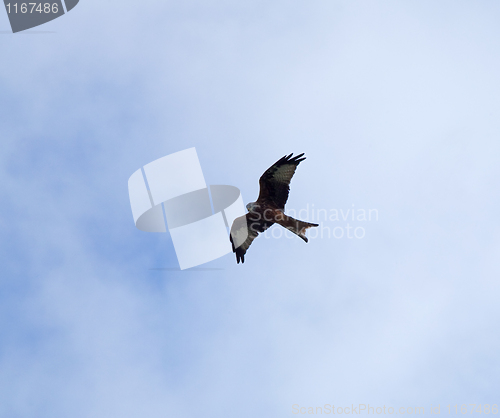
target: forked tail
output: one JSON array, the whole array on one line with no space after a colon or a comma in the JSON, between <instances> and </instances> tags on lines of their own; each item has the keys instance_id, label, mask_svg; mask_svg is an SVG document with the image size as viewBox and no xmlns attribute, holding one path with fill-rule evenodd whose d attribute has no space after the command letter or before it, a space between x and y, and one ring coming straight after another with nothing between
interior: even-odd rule
<instances>
[{"instance_id":1,"label":"forked tail","mask_svg":"<svg viewBox=\"0 0 500 418\"><path fill-rule=\"evenodd\" d=\"M305 234L305 233L308 228L320 226L318 224L310 223L303 221L295 219L284 214L276 219L276 223L286 228L297 235L301 238L307 243L308 239Z\"/></svg>"}]
</instances>

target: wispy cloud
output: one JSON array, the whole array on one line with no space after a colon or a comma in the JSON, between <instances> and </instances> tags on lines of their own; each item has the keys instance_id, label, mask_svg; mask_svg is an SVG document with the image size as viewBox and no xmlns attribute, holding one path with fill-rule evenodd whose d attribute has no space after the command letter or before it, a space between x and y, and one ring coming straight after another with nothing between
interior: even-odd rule
<instances>
[{"instance_id":1,"label":"wispy cloud","mask_svg":"<svg viewBox=\"0 0 500 418\"><path fill-rule=\"evenodd\" d=\"M56 33L42 36L2 36L0 78L0 212L2 277L0 284L0 416L45 417L290 416L293 405L377 403L396 407L456 403L495 403L498 369L497 340L498 306L498 132L498 7L492 3L317 2L313 4L267 3L248 5L225 1L213 5L194 1L131 4L82 2L72 12L43 27ZM243 266L236 264L232 254L201 267L212 270L179 271L169 234L148 234L135 230L128 200L127 179L137 168L160 157L195 145L208 184L230 184L239 187L246 202L256 199L260 174L278 158L290 152L307 152L292 182L288 208L376 208L380 219L371 223L363 240L342 240L256 239ZM0 29L9 23L1 17Z\"/></svg>"}]
</instances>

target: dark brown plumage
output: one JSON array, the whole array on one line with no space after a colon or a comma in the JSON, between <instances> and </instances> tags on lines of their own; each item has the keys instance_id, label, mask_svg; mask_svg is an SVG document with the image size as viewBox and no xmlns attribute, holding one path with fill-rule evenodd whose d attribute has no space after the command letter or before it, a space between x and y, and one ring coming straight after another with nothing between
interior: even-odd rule
<instances>
[{"instance_id":1,"label":"dark brown plumage","mask_svg":"<svg viewBox=\"0 0 500 418\"><path fill-rule=\"evenodd\" d=\"M266 170L259 180L260 192L257 201L246 205L249 212L245 215L235 219L231 228L230 238L233 251L236 255L237 263L244 262L245 253L255 238L275 223L279 224L293 232L306 242L308 241L305 232L308 228L319 225L298 220L284 214L284 208L289 196L289 185L298 165L305 159L302 153L292 158L293 154L288 155L283 157Z\"/></svg>"}]
</instances>

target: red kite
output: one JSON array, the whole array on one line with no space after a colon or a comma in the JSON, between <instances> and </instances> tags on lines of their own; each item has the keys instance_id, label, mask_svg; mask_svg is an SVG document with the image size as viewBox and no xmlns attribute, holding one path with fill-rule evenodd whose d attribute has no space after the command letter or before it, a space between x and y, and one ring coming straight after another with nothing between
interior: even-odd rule
<instances>
[{"instance_id":1,"label":"red kite","mask_svg":"<svg viewBox=\"0 0 500 418\"><path fill-rule=\"evenodd\" d=\"M294 219L284 214L284 209L289 193L289 185L297 167L301 161L306 160L303 153L292 158L292 154L283 157L266 170L259 180L260 192L257 201L245 205L249 212L245 215L235 219L231 228L230 239L233 251L236 255L237 263L244 262L244 255L255 238L275 223L281 225L297 235L307 243L308 239L305 235L306 230L311 227L315 227L319 225Z\"/></svg>"}]
</instances>

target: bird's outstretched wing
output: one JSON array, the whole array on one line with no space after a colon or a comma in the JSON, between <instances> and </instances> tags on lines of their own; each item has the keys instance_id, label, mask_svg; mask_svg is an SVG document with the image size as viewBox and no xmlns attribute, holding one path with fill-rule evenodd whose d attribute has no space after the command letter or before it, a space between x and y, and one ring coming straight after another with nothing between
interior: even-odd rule
<instances>
[{"instance_id":1,"label":"bird's outstretched wing","mask_svg":"<svg viewBox=\"0 0 500 418\"><path fill-rule=\"evenodd\" d=\"M256 217L250 213L247 214L235 219L232 225L230 233L230 239L233 251L236 255L237 263L241 262L244 263L244 256L254 239L258 236L260 232L263 232L273 224L274 222L265 221L260 219L260 217Z\"/></svg>"},{"instance_id":2,"label":"bird's outstretched wing","mask_svg":"<svg viewBox=\"0 0 500 418\"><path fill-rule=\"evenodd\" d=\"M283 157L266 170L259 180L260 187L260 191L257 203L261 203L265 202L274 204L276 207L283 210L289 195L289 185L297 167L301 161L305 160L304 153L303 153L292 158L293 153Z\"/></svg>"}]
</instances>

